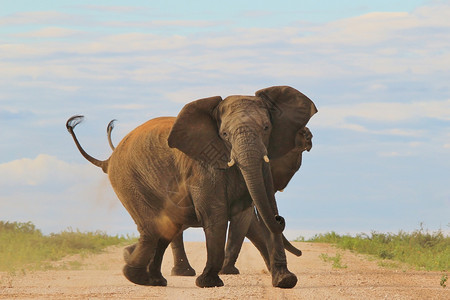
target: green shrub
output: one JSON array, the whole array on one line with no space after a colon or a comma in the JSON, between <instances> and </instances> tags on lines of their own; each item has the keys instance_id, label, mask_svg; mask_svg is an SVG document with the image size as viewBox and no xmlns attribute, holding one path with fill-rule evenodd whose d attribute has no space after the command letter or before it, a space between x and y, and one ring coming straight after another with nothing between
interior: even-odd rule
<instances>
[{"instance_id":1,"label":"green shrub","mask_svg":"<svg viewBox=\"0 0 450 300\"><path fill-rule=\"evenodd\" d=\"M336 244L339 248L352 250L361 253L373 255L381 259L393 260L405 263L415 267L418 269L429 270L442 271L450 269L450 237L445 235L441 230L430 232L421 228L411 233L400 231L398 234L373 232L369 235L361 233L355 236L345 235L340 235L333 232L323 234L319 234L308 240L310 242L319 242Z\"/></svg>"},{"instance_id":2,"label":"green shrub","mask_svg":"<svg viewBox=\"0 0 450 300\"><path fill-rule=\"evenodd\" d=\"M338 269L342 269L347 268L347 265L343 265L342 262L342 255L341 253L337 253L336 256L330 256L327 254L323 253L319 255L319 258L325 262L333 262L332 267Z\"/></svg>"},{"instance_id":3,"label":"green shrub","mask_svg":"<svg viewBox=\"0 0 450 300\"><path fill-rule=\"evenodd\" d=\"M136 240L132 237L126 236L109 236L105 233L100 231L94 232L81 232L77 230L68 229L56 234L45 235L30 222L25 223L0 221L0 271L6 271L13 272L18 269L38 269L46 265L45 262L58 260L67 255L82 253L98 253L107 246L130 243Z\"/></svg>"}]
</instances>

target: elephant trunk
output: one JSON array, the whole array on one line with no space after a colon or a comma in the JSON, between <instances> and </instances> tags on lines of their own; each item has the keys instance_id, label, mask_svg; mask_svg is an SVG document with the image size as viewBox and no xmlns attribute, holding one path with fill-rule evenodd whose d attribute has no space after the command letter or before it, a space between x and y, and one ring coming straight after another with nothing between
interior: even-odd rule
<instances>
[{"instance_id":1,"label":"elephant trunk","mask_svg":"<svg viewBox=\"0 0 450 300\"><path fill-rule=\"evenodd\" d=\"M265 153L257 149L263 148L265 151L265 146L256 147L252 147L252 142L250 142L244 138L238 143L234 144L232 154L242 174L251 197L261 217L268 228L272 233L279 234L283 232L285 225L284 219L278 215L278 211L274 195L272 180L270 173L269 165L264 158Z\"/></svg>"}]
</instances>

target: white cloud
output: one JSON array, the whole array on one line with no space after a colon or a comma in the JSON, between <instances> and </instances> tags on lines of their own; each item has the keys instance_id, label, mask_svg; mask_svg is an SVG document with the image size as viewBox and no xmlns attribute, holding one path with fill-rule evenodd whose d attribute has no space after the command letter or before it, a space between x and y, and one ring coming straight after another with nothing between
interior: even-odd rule
<instances>
[{"instance_id":1,"label":"white cloud","mask_svg":"<svg viewBox=\"0 0 450 300\"><path fill-rule=\"evenodd\" d=\"M56 27L47 27L38 30L25 33L16 34L17 37L22 37L43 38L58 38L69 37L75 34L80 33L80 31L66 28Z\"/></svg>"},{"instance_id":2,"label":"white cloud","mask_svg":"<svg viewBox=\"0 0 450 300\"><path fill-rule=\"evenodd\" d=\"M359 47L363 46L374 45L384 42L389 41L393 38L398 38L402 40L407 40L417 37L417 35L411 35L413 30L434 28L443 30L450 27L448 20L450 17L449 9L450 5L446 4L421 7L411 13L403 12L373 12L351 18L343 19L314 27L311 28L311 32L315 33L296 40L301 43L310 42L314 42L332 45L346 45ZM389 44L389 53L396 53L394 44Z\"/></svg>"},{"instance_id":3,"label":"white cloud","mask_svg":"<svg viewBox=\"0 0 450 300\"><path fill-rule=\"evenodd\" d=\"M398 74L409 72L424 74L430 74L434 72L448 70L450 63L450 53L441 50L449 47L448 31L450 27L449 18L450 5L444 3L434 6L422 7L410 13L402 12L376 12L306 28L309 34L292 38L292 42L297 44L301 47L312 47L318 53L331 56L344 65L339 73L348 75L346 71L369 71L380 74Z\"/></svg>"},{"instance_id":4,"label":"white cloud","mask_svg":"<svg viewBox=\"0 0 450 300\"><path fill-rule=\"evenodd\" d=\"M129 6L114 6L94 5L80 5L79 7L95 11L105 12L126 13L141 12L146 9L145 7Z\"/></svg>"},{"instance_id":5,"label":"white cloud","mask_svg":"<svg viewBox=\"0 0 450 300\"><path fill-rule=\"evenodd\" d=\"M46 232L57 232L69 227L92 231L97 230L103 230L115 233L135 232L135 226L115 195L108 181L107 176L99 169L89 164L73 164L62 161L55 157L40 153L35 159L23 158L0 165L0 208L0 220L21 221L32 221Z\"/></svg>"},{"instance_id":6,"label":"white cloud","mask_svg":"<svg viewBox=\"0 0 450 300\"><path fill-rule=\"evenodd\" d=\"M18 25L20 26L28 24L44 25L45 24L52 24L56 23L61 24L83 24L84 26L89 25L87 22L88 21L85 17L78 15L69 14L55 11L34 11L32 12L20 12L6 16L0 17L0 25L5 26Z\"/></svg>"},{"instance_id":7,"label":"white cloud","mask_svg":"<svg viewBox=\"0 0 450 300\"><path fill-rule=\"evenodd\" d=\"M213 96L222 96L227 95L227 91L225 91L224 87L218 86L210 86L206 87L200 86L195 87L189 87L178 90L175 92L168 92L164 93L164 96L171 101L179 103L185 104L194 100L206 97Z\"/></svg>"},{"instance_id":8,"label":"white cloud","mask_svg":"<svg viewBox=\"0 0 450 300\"><path fill-rule=\"evenodd\" d=\"M431 74L435 72L447 72L450 67L450 53L441 50L449 47L450 40L440 35L449 30L447 5L436 7L421 8L411 13L373 13L324 24L295 26L280 28L243 28L206 32L170 31L176 34L158 34L150 28L185 27L208 27L216 25L210 21L170 20L161 20L133 23L122 22L100 24L108 32L115 32L114 27L130 29L119 34L102 35L94 32L62 42L34 41L16 41L0 45L0 56L4 58L0 66L0 78L4 80L31 75L34 79L44 77L50 79L42 84L53 89L61 85L55 83L59 78L78 79L89 84L92 80L109 81L125 78L138 82L164 81L182 77L187 82L195 78L202 80L202 75L220 82L240 76L264 76L281 80L303 78L325 81L344 76L355 78L362 76L405 74ZM26 18L32 24L49 20L59 25L21 34L25 36L48 37L71 36L78 31L60 25L68 23L62 20L74 18L66 14L54 12L35 12L18 14L0 19L0 24L16 25ZM368 87L370 92L384 92L389 86L388 82L372 82ZM66 90L75 91L79 86L63 84ZM134 32L130 26L150 29L146 31ZM130 9L126 7L112 8L114 10ZM198 71L192 75L191 70Z\"/></svg>"},{"instance_id":9,"label":"white cloud","mask_svg":"<svg viewBox=\"0 0 450 300\"><path fill-rule=\"evenodd\" d=\"M131 28L138 28L161 29L166 30L171 27L184 28L182 29L191 28L209 28L217 26L223 24L219 22L196 20L153 20L151 21L111 21L102 23L102 26L110 27Z\"/></svg>"},{"instance_id":10,"label":"white cloud","mask_svg":"<svg viewBox=\"0 0 450 300\"><path fill-rule=\"evenodd\" d=\"M360 120L380 122L387 124L429 118L448 121L450 120L450 100L444 101L436 101L404 103L395 102L363 103L348 105L324 106L319 108L319 114L311 120L316 127L328 127L348 129L363 132L369 132L381 134L412 136L419 136L425 133L421 130L409 130L394 128L378 131L372 131L359 124L352 123L351 118L359 118Z\"/></svg>"},{"instance_id":11,"label":"white cloud","mask_svg":"<svg viewBox=\"0 0 450 300\"><path fill-rule=\"evenodd\" d=\"M86 164L82 166L67 163L45 154L40 154L34 159L25 158L2 164L0 164L0 185L3 189L14 186L35 186L50 182L52 182L56 185L62 182L71 180L77 178L84 178L90 174Z\"/></svg>"},{"instance_id":12,"label":"white cloud","mask_svg":"<svg viewBox=\"0 0 450 300\"><path fill-rule=\"evenodd\" d=\"M379 156L384 157L396 157L409 156L412 154L408 153L402 153L394 151L390 151L392 152L381 152L380 151Z\"/></svg>"},{"instance_id":13,"label":"white cloud","mask_svg":"<svg viewBox=\"0 0 450 300\"><path fill-rule=\"evenodd\" d=\"M326 40L327 43L332 43L359 46L366 46L375 44L385 39L389 36L389 32L393 29L398 30L407 28L411 25L408 13L378 12L374 12L363 15L330 23L326 26L327 37L332 40Z\"/></svg>"},{"instance_id":14,"label":"white cloud","mask_svg":"<svg viewBox=\"0 0 450 300\"><path fill-rule=\"evenodd\" d=\"M123 110L135 110L148 109L149 107L145 105L136 103L129 103L127 104L123 104L113 105L112 107L116 109Z\"/></svg>"}]
</instances>

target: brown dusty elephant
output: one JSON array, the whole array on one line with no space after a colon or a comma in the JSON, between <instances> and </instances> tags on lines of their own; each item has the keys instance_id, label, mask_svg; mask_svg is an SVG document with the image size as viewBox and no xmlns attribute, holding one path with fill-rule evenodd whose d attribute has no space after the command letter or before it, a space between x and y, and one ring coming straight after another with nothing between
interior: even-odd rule
<instances>
[{"instance_id":1,"label":"brown dusty elephant","mask_svg":"<svg viewBox=\"0 0 450 300\"><path fill-rule=\"evenodd\" d=\"M255 96L230 96L223 100L220 96L202 99L187 104L176 118L166 117L152 119L133 130L120 142L110 157L103 161L94 158L85 152L75 136L73 129L82 120L78 115L69 119L66 125L82 155L92 163L107 173L114 191L137 225L141 237L135 249L126 248L123 272L126 278L139 285L166 285L168 281L161 275L161 264L164 252L170 242L185 226L202 226L205 232L207 253L207 262L202 274L195 280L198 287L222 286L223 283L218 274L223 264L226 235L228 220L255 205L261 219L270 232L270 262L273 287L292 288L297 282L296 276L288 270L281 234L285 226L284 220L278 213L268 157L275 159L282 156L295 147L294 137L298 130L304 127L317 109L310 99L295 89L287 86L276 86L257 91Z\"/></svg>"},{"instance_id":2,"label":"brown dusty elephant","mask_svg":"<svg viewBox=\"0 0 450 300\"><path fill-rule=\"evenodd\" d=\"M247 234L256 247L259 249L268 268L270 271L270 261L268 255L268 251L266 242L269 238L267 230L257 228L264 225L263 222L259 222L255 209L244 214L242 213L237 217L233 218L234 222L231 222L226 245L224 264L219 274L239 274L239 270L235 267L235 263L239 254L244 239ZM290 151L281 157L270 161L270 164L275 190L282 191L287 185L293 176L301 166L303 150L310 151L312 147L312 132L306 127L299 130L295 136L295 148ZM179 276L196 276L195 270L191 267L184 248L183 239L183 231L170 242L174 260L174 265L170 275ZM302 252L296 248L283 236L283 241L285 249L297 256L301 256ZM112 120L107 127L107 134L108 142L112 150L115 150L111 136L115 120ZM130 251L137 245L130 246Z\"/></svg>"}]
</instances>

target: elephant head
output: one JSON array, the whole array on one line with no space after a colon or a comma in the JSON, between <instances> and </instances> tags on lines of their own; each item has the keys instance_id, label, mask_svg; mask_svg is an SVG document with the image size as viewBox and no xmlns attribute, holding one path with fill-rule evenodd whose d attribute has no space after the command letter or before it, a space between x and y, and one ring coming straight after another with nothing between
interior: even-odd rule
<instances>
[{"instance_id":1,"label":"elephant head","mask_svg":"<svg viewBox=\"0 0 450 300\"><path fill-rule=\"evenodd\" d=\"M313 136L310 130L306 126L298 131L295 137L295 147L283 156L276 159L271 160L271 169L273 180L275 190L279 191L283 191L292 178L299 169L302 163L302 153L305 151L310 151L312 147L312 138Z\"/></svg>"},{"instance_id":2,"label":"elephant head","mask_svg":"<svg viewBox=\"0 0 450 300\"><path fill-rule=\"evenodd\" d=\"M309 152L312 148L312 140L313 136L311 132L308 127L305 127L298 131L297 136L296 134L295 142L296 148L297 148L302 151L306 151L305 150Z\"/></svg>"},{"instance_id":3,"label":"elephant head","mask_svg":"<svg viewBox=\"0 0 450 300\"><path fill-rule=\"evenodd\" d=\"M181 151L192 158L199 161L207 166L219 169L226 169L236 165L242 173L245 183L255 205L268 228L274 233L281 233L284 228L284 221L282 217L278 216L269 164L269 158L277 158L288 152L295 147L295 137L298 131L306 125L309 120L317 111L313 102L307 97L292 87L284 86L274 86L256 92L256 96L230 96L223 100L220 96L197 100L186 105L179 114L168 137L168 145Z\"/></svg>"}]
</instances>

